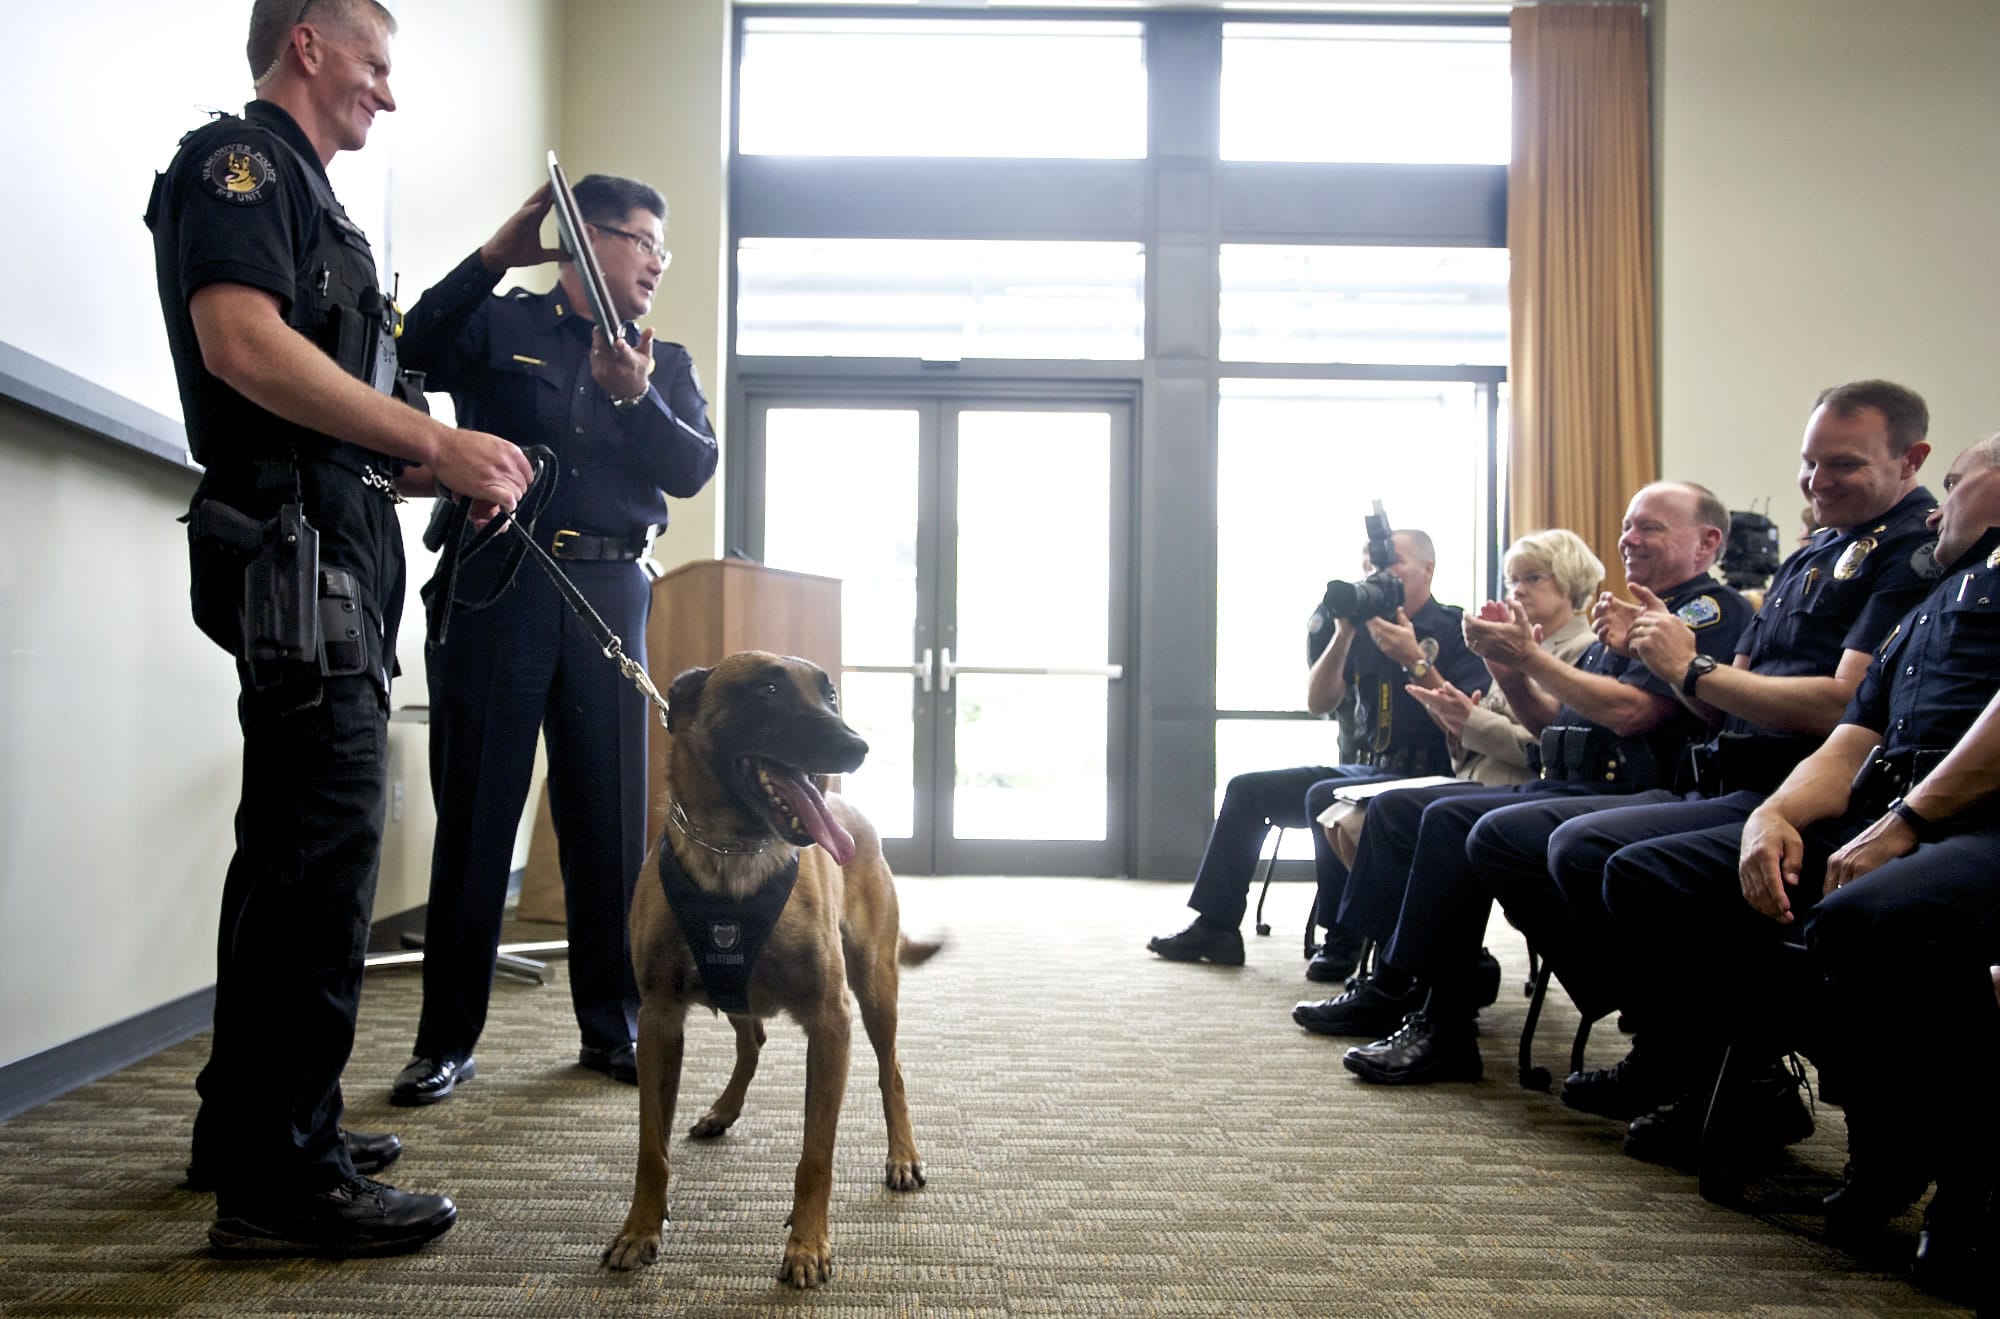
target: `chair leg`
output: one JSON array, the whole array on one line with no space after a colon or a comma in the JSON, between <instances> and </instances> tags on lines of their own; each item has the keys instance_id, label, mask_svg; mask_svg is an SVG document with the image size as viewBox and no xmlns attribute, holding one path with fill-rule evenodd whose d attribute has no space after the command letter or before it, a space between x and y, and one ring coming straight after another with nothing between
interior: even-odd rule
<instances>
[{"instance_id":1,"label":"chair leg","mask_svg":"<svg viewBox=\"0 0 2000 1319\"><path fill-rule=\"evenodd\" d=\"M1273 829L1274 837L1269 857L1264 860L1263 879L1256 910L1255 929L1258 936L1270 936L1272 927L1263 918L1264 903L1272 881L1285 830L1284 826L1278 826ZM1310 926L1308 932L1308 942L1310 942Z\"/></svg>"},{"instance_id":2,"label":"chair leg","mask_svg":"<svg viewBox=\"0 0 2000 1319\"><path fill-rule=\"evenodd\" d=\"M1545 1002L1551 971L1547 964L1537 964L1531 983L1530 1001L1519 1044L1518 1065L1519 1084L1524 1088L1544 1092L1551 1088L1552 1078L1548 1070L1533 1065L1533 1040Z\"/></svg>"},{"instance_id":3,"label":"chair leg","mask_svg":"<svg viewBox=\"0 0 2000 1319\"><path fill-rule=\"evenodd\" d=\"M1570 1074L1582 1073L1585 1053L1595 1019L1588 1016L1582 1016L1573 1040L1570 1058Z\"/></svg>"},{"instance_id":4,"label":"chair leg","mask_svg":"<svg viewBox=\"0 0 2000 1319\"><path fill-rule=\"evenodd\" d=\"M1697 1164L1698 1192L1704 1199L1716 1204L1731 1205L1740 1203L1743 1197L1744 1175L1740 1150L1734 1148L1729 1129L1739 1103L1743 1068L1740 1048L1733 1045L1725 1050L1705 1111Z\"/></svg>"}]
</instances>

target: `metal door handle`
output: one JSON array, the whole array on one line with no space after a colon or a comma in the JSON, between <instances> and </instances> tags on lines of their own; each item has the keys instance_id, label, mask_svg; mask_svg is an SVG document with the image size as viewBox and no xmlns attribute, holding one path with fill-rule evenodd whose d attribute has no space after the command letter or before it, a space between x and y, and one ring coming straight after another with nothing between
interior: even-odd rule
<instances>
[{"instance_id":1,"label":"metal door handle","mask_svg":"<svg viewBox=\"0 0 2000 1319\"><path fill-rule=\"evenodd\" d=\"M950 692L954 674L965 673L1024 676L1075 676L1102 677L1114 682L1123 678L1123 666L1115 664L1099 666L986 666L955 663L949 647L941 651L940 666L940 689L945 692Z\"/></svg>"},{"instance_id":2,"label":"metal door handle","mask_svg":"<svg viewBox=\"0 0 2000 1319\"><path fill-rule=\"evenodd\" d=\"M845 664L841 667L844 673L869 673L906 675L920 680L922 691L927 694L933 690L933 649L926 647L917 662L906 665L877 665Z\"/></svg>"}]
</instances>

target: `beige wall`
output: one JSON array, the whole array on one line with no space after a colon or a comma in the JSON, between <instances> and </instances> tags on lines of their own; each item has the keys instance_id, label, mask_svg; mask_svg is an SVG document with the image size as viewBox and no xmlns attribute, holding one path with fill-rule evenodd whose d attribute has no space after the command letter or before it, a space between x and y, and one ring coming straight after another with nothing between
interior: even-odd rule
<instances>
[{"instance_id":1,"label":"beige wall","mask_svg":"<svg viewBox=\"0 0 2000 1319\"><path fill-rule=\"evenodd\" d=\"M2000 425L2000 374L1993 365L2000 271L1993 241L2000 207L2000 7L1991 0L1654 0L1657 86L1663 471L1711 484L1733 508L1770 497L1773 518L1788 532L1797 520L1796 453L1807 410L1818 388L1847 379L1882 375L1917 388L1931 404L1938 458L1926 472L1935 491L1949 456Z\"/></svg>"},{"instance_id":2,"label":"beige wall","mask_svg":"<svg viewBox=\"0 0 2000 1319\"><path fill-rule=\"evenodd\" d=\"M215 922L239 777L231 664L188 621L184 531L175 523L194 485L191 474L0 402L0 789L0 1064L15 1061L212 984ZM90 176L106 194L93 202L61 187L11 189L10 198L38 192L55 212L77 205L117 217L102 238L111 259L144 272L121 280L115 300L44 301L45 317L90 319L101 350L165 354L140 215L151 170L165 165L177 135L198 122L197 104L238 105L250 94L240 56L247 5L240 0L191 0L171 6L80 0L14 15L16 44L51 57L25 60L2 94L10 121L65 140L71 168L53 180ZM480 239L534 185L542 151L556 136L557 0L426 0L405 7L393 84L402 106L368 161L393 178L396 207L387 230L363 218L404 275L405 300ZM11 205L0 217L11 266L48 257L48 245L31 240L42 216ZM398 727L392 772L406 775L405 805L427 803L420 744ZM147 159L104 177L93 140L126 148L135 137L154 145ZM385 875L382 912L420 903L423 881ZM370 168L337 175L355 181L357 215L370 214ZM422 700L420 679L398 685L397 701Z\"/></svg>"},{"instance_id":3,"label":"beige wall","mask_svg":"<svg viewBox=\"0 0 2000 1319\"><path fill-rule=\"evenodd\" d=\"M596 0L564 8L564 59L561 83L561 156L572 179L593 171L637 176L659 188L669 201L668 245L675 255L646 321L661 339L680 342L689 349L710 401L712 419L720 436L725 288L727 107L729 15L726 0ZM655 554L666 567L719 554L721 473L696 499L673 502L669 527Z\"/></svg>"}]
</instances>

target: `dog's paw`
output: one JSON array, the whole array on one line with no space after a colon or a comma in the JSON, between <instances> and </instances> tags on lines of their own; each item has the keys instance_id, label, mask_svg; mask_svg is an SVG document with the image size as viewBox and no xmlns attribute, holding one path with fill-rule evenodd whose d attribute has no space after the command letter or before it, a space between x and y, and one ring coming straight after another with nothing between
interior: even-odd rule
<instances>
[{"instance_id":1,"label":"dog's paw","mask_svg":"<svg viewBox=\"0 0 2000 1319\"><path fill-rule=\"evenodd\" d=\"M810 1289L827 1282L833 1274L833 1257L830 1244L823 1240L815 1244L808 1244L793 1238L787 1245L778 1275L780 1280L795 1288Z\"/></svg>"},{"instance_id":2,"label":"dog's paw","mask_svg":"<svg viewBox=\"0 0 2000 1319\"><path fill-rule=\"evenodd\" d=\"M904 1161L891 1159L886 1163L884 1183L889 1189L907 1192L922 1188L927 1182L922 1163L915 1159Z\"/></svg>"},{"instance_id":3,"label":"dog's paw","mask_svg":"<svg viewBox=\"0 0 2000 1319\"><path fill-rule=\"evenodd\" d=\"M688 1134L693 1138L710 1138L721 1135L733 1125L739 1115L722 1113L715 1109L711 1109L690 1127Z\"/></svg>"},{"instance_id":4,"label":"dog's paw","mask_svg":"<svg viewBox=\"0 0 2000 1319\"><path fill-rule=\"evenodd\" d=\"M601 1263L612 1271L627 1271L647 1266L655 1262L659 1255L661 1236L658 1231L647 1234L624 1230L619 1234L601 1256Z\"/></svg>"}]
</instances>

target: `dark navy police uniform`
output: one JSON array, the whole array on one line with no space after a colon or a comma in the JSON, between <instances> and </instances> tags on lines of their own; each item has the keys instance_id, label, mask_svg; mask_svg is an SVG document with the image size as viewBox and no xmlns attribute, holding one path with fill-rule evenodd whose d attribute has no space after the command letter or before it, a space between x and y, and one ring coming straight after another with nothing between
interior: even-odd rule
<instances>
[{"instance_id":1,"label":"dark navy police uniform","mask_svg":"<svg viewBox=\"0 0 2000 1319\"><path fill-rule=\"evenodd\" d=\"M1731 714L1697 757L1704 781L1684 797L1662 788L1613 801L1597 798L1510 806L1481 818L1468 837L1467 850L1475 872L1558 975L1579 1009L1595 1017L1619 1007L1619 964L1602 898L1603 866L1618 848L1645 839L1741 823L1822 739L1779 734ZM1937 501L1919 486L1882 515L1844 532L1824 528L1784 563L1735 648L1753 674L1772 677L1832 676L1846 650L1871 652L1900 617L1929 591L1931 584L1911 566L1912 554L1933 538L1923 524Z\"/></svg>"},{"instance_id":2,"label":"dark navy police uniform","mask_svg":"<svg viewBox=\"0 0 2000 1319\"><path fill-rule=\"evenodd\" d=\"M630 1044L638 1010L626 928L632 888L645 851L648 706L541 572L526 564L489 608L454 607L445 642L427 647L432 785L438 813L426 933L423 1010L414 1049L417 1056L459 1062L470 1055L485 1022L517 827L527 799L538 732L547 742L550 801L565 889L571 992L584 1046L613 1050ZM651 385L638 407L618 410L589 372L593 322L576 314L562 291L491 296L499 282L474 253L424 295L407 319L400 350L406 367L425 372L427 387L452 393L459 423L556 453L556 485L535 532L635 660L644 666L650 583L639 562L668 516L668 496L694 496L713 475L719 454L691 357L681 345L655 341ZM504 538L462 564L455 594L460 601L484 600L498 587ZM424 589L428 608L439 609L435 581Z\"/></svg>"},{"instance_id":3,"label":"dark navy police uniform","mask_svg":"<svg viewBox=\"0 0 2000 1319\"><path fill-rule=\"evenodd\" d=\"M1976 828L1969 811L1942 827L1940 837L1822 900L1820 894L1828 856L1881 816L1888 802L1919 783L1979 716L2000 686L2000 530L1993 530L1953 566L1883 641L1842 721L1879 735L1881 765L1851 798L1847 812L1804 828L1800 883L1787 894L1793 912L1813 941L1847 948L1827 955L1853 982L1853 939L1865 940L1876 903L1961 910L1968 926L1993 920L1992 876L2000 872L2000 834ZM1640 1004L1681 1050L1724 1037L1720 1032L1749 1005L1782 1001L1788 980L1776 947L1797 935L1798 925L1783 926L1753 910L1741 895L1738 867L1742 827L1739 823L1625 846L1605 867L1604 896L1623 947L1633 962L1632 984L1663 987ZM1868 975L1879 986L1940 975L1943 969L1895 956L1893 942L1866 952ZM1705 963L1728 968L1727 976L1686 976L1684 958L1689 947L1701 947ZM1913 1081L1878 1060L1856 1083ZM1953 1054L1897 1043L1897 1057L1949 1061ZM1929 1026L1905 1017L1891 1034L1902 1039ZM1854 1036L1875 1049L1890 1035ZM1904 941L1903 954L1920 957L1921 942ZM1990 895L1965 906L1983 882Z\"/></svg>"},{"instance_id":4,"label":"dark navy police uniform","mask_svg":"<svg viewBox=\"0 0 2000 1319\"><path fill-rule=\"evenodd\" d=\"M193 454L206 468L193 498L196 532L211 500L261 524L295 502L318 535L321 654L247 663L243 617L246 571L254 549L190 532L191 598L197 624L238 658L244 778L221 910L212 1052L199 1078L194 1160L216 1184L222 1206L241 1196L315 1192L354 1175L339 1129L343 1107L339 1078L351 1048L383 826L389 675L405 583L402 538L389 487L398 462L292 424L256 406L205 370L188 305L191 295L214 282L243 285L276 295L290 324L363 379L394 368L374 261L366 239L341 210L311 143L286 111L260 101L191 132L154 188L146 218L154 236L160 294Z\"/></svg>"},{"instance_id":5,"label":"dark navy police uniform","mask_svg":"<svg viewBox=\"0 0 2000 1319\"><path fill-rule=\"evenodd\" d=\"M1545 778L1499 790L1464 783L1386 792L1373 800L1337 924L1381 941L1386 964L1434 983L1437 1009L1477 1006L1457 1002L1458 978L1473 969L1491 910L1491 896L1467 862L1466 838L1485 813L1535 798L1591 798L1648 790L1672 773L1682 747L1702 730L1701 722L1676 700L1674 711L1647 735L1623 739L1604 753L1614 763L1590 767L1574 778L1553 777L1554 767L1544 764ZM1751 612L1742 596L1703 573L1660 593L1663 603L1694 627L1698 651L1721 660L1731 654ZM1595 641L1574 666L1673 701L1672 690L1638 661ZM1564 705L1550 727L1597 728L1581 714Z\"/></svg>"},{"instance_id":6,"label":"dark navy police uniform","mask_svg":"<svg viewBox=\"0 0 2000 1319\"><path fill-rule=\"evenodd\" d=\"M1357 628L1342 674L1357 704L1356 727L1361 763L1252 772L1230 779L1187 905L1204 916L1230 926L1242 923L1249 887L1269 827L1309 829L1314 839L1317 872L1323 891L1330 886L1337 893L1346 871L1313 820L1331 803L1333 789L1350 784L1452 772L1445 736L1418 701L1406 693L1407 671L1380 651L1363 623L1341 624ZM1432 600L1410 620L1418 639L1436 642L1435 666L1442 677L1464 691L1482 689L1490 682L1485 665L1464 646L1461 609Z\"/></svg>"}]
</instances>

